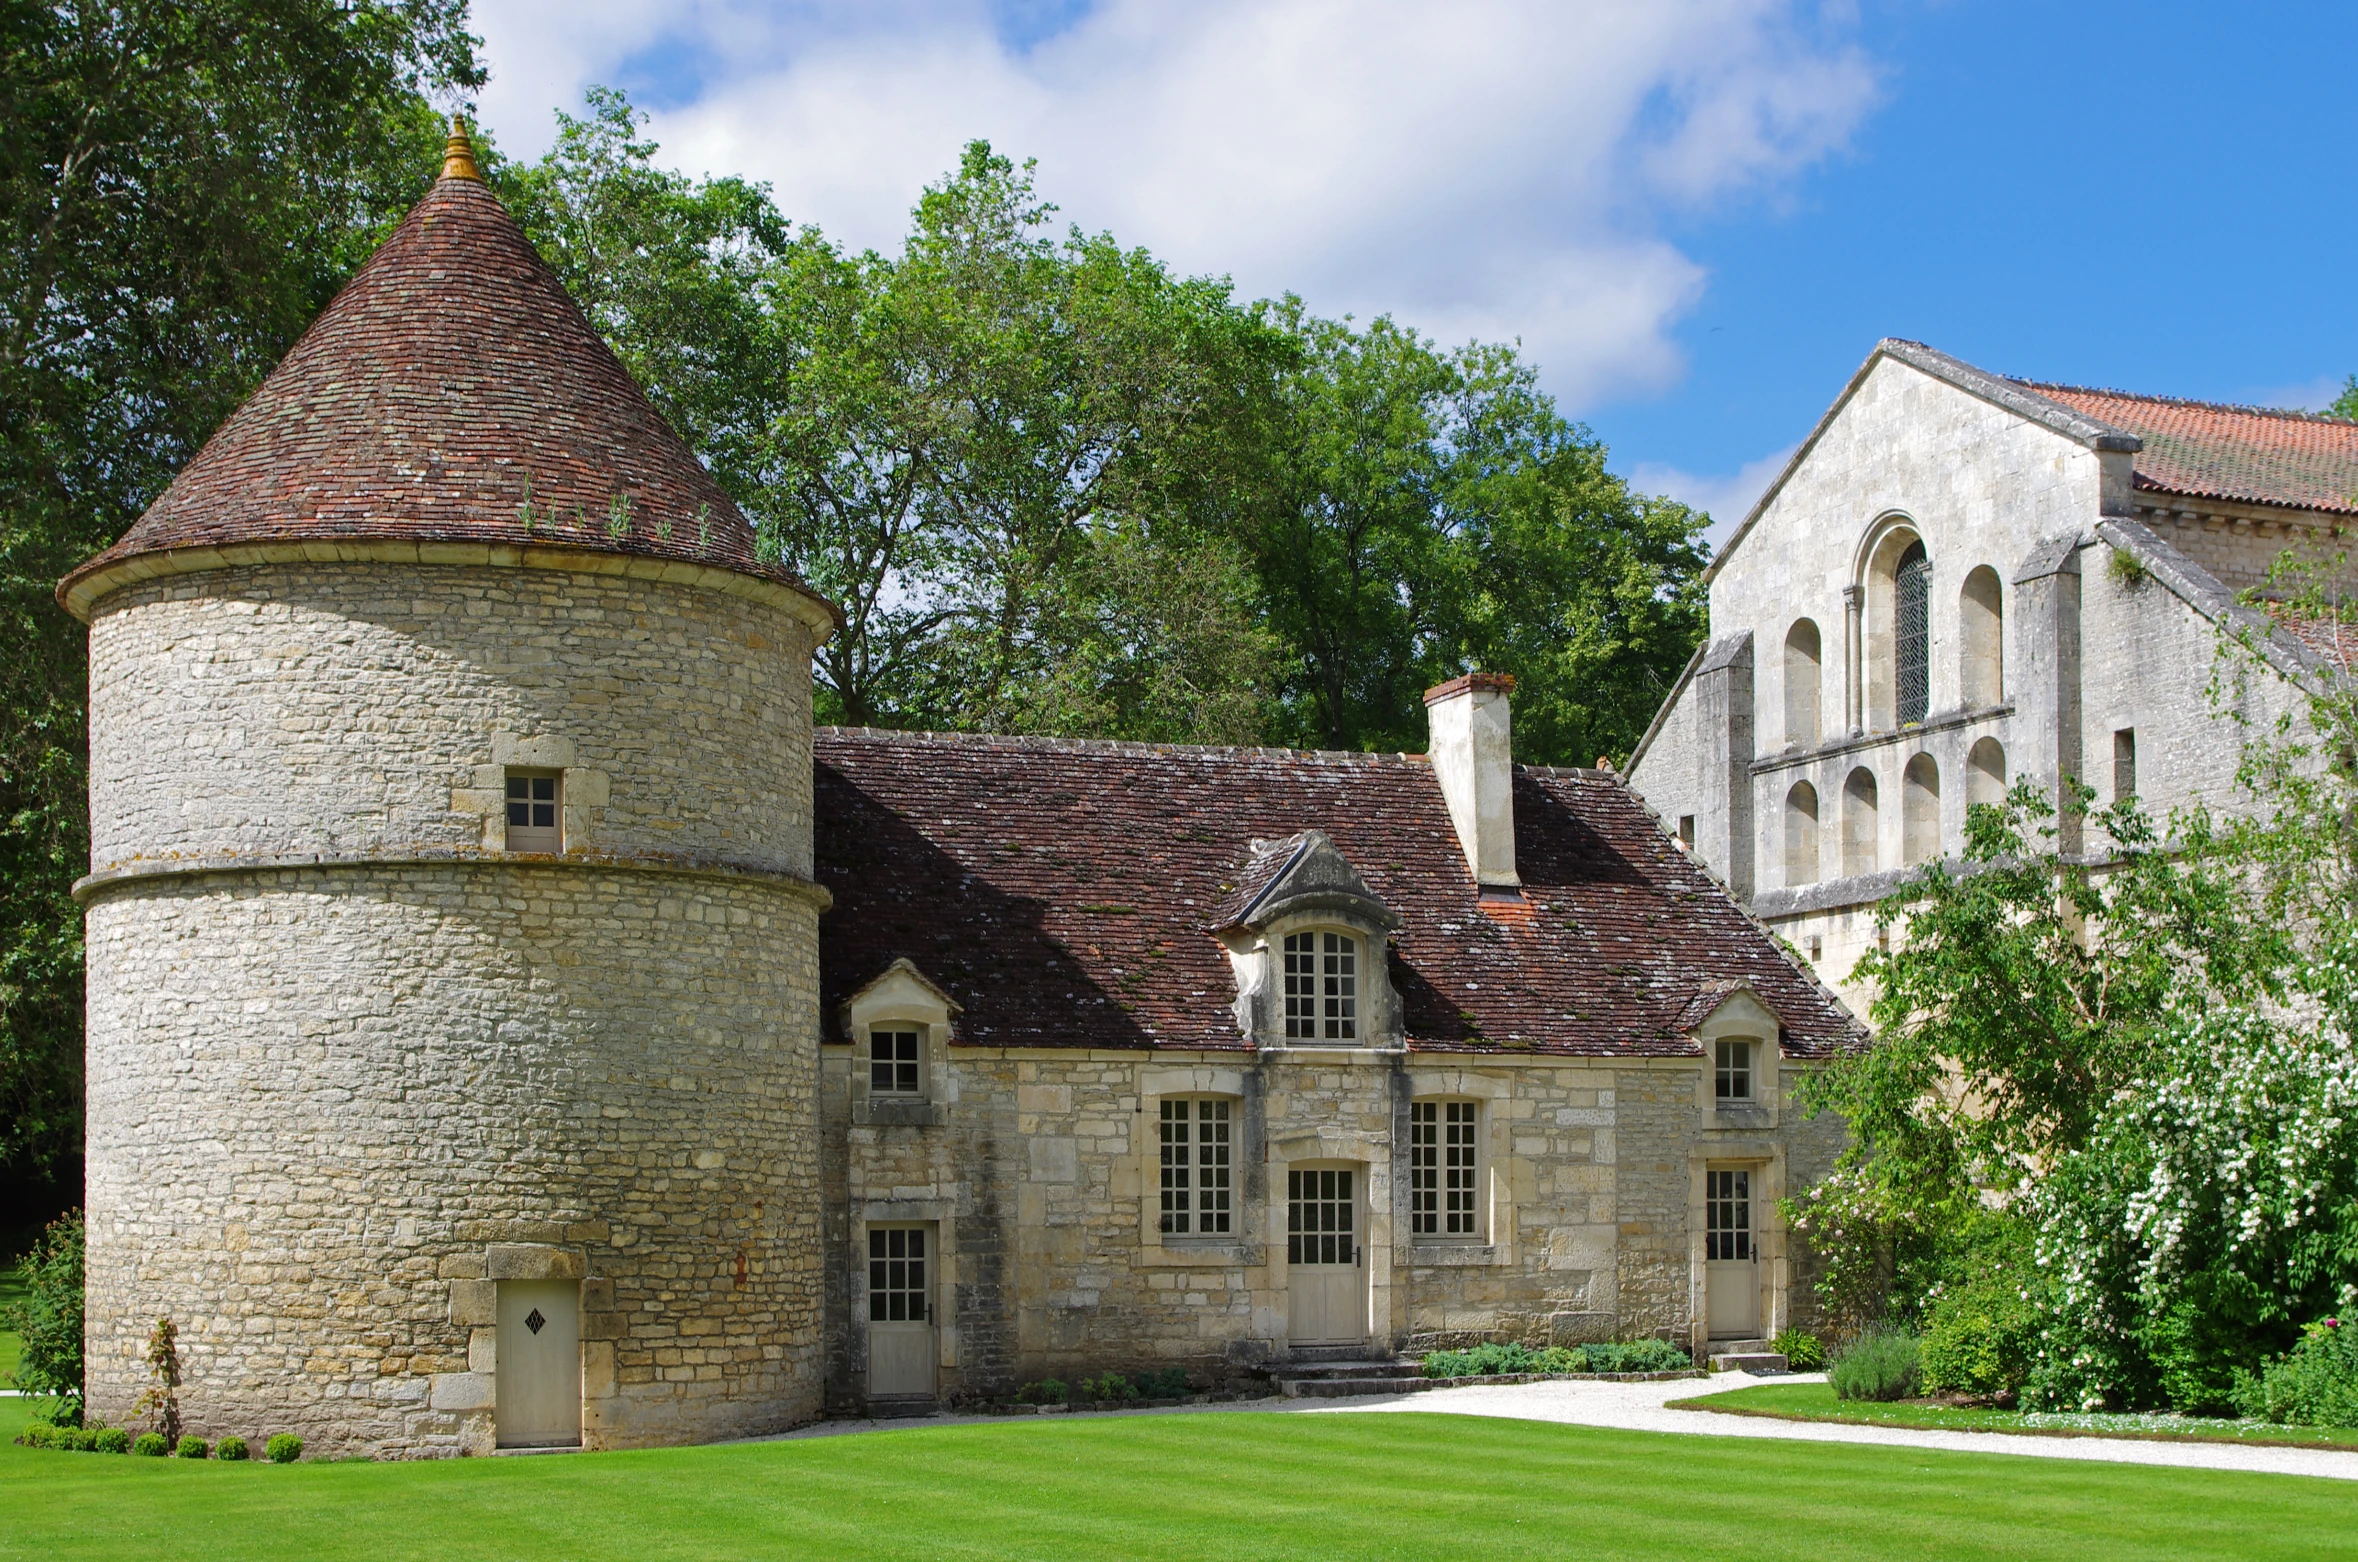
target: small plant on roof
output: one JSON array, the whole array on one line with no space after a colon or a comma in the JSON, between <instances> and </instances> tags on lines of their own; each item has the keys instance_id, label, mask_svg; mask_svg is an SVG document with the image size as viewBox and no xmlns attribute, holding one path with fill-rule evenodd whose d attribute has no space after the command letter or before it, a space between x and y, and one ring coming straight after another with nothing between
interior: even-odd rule
<instances>
[{"instance_id":1,"label":"small plant on roof","mask_svg":"<svg viewBox=\"0 0 2358 1562\"><path fill-rule=\"evenodd\" d=\"M712 538L712 529L711 512L709 503L699 505L698 516L698 546L700 550L709 550Z\"/></svg>"},{"instance_id":2,"label":"small plant on roof","mask_svg":"<svg viewBox=\"0 0 2358 1562\"><path fill-rule=\"evenodd\" d=\"M651 525L657 539L666 543L670 540L674 524L667 512L658 516Z\"/></svg>"},{"instance_id":3,"label":"small plant on roof","mask_svg":"<svg viewBox=\"0 0 2358 1562\"><path fill-rule=\"evenodd\" d=\"M631 525L631 507L628 495L617 492L610 499L607 527L609 537L618 540L628 535Z\"/></svg>"},{"instance_id":4,"label":"small plant on roof","mask_svg":"<svg viewBox=\"0 0 2358 1562\"><path fill-rule=\"evenodd\" d=\"M529 535L534 525L534 516L532 500L533 484L531 477L527 475L524 485L523 497L518 509L518 515L522 527Z\"/></svg>"}]
</instances>

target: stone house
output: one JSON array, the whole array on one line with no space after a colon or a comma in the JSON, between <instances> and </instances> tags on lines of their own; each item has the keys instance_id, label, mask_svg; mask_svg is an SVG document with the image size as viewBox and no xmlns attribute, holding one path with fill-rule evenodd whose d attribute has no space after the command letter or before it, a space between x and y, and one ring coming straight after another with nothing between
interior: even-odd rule
<instances>
[{"instance_id":1,"label":"stone house","mask_svg":"<svg viewBox=\"0 0 2358 1562\"><path fill-rule=\"evenodd\" d=\"M1681 851L1618 779L1512 764L1507 681L1475 675L1432 690L1430 755L1331 755L813 729L810 660L835 611L757 551L745 520L649 405L452 139L443 178L136 526L57 591L90 627L92 870L79 884L88 942L88 1388L94 1412L122 1420L147 1382L143 1345L157 1317L179 1326L184 1421L201 1436L297 1430L318 1453L429 1457L533 1446L639 1446L771 1432L844 1404L913 1404L1004 1393L1037 1376L1170 1365L1216 1379L1316 1350L1382 1351L1448 1338L1754 1337L1812 1316L1806 1259L1786 1244L1774 1201L1828 1166L1842 1130L1794 1110L1796 1083L1857 1034L1835 1000Z\"/></svg>"},{"instance_id":2,"label":"stone house","mask_svg":"<svg viewBox=\"0 0 2358 1562\"><path fill-rule=\"evenodd\" d=\"M1966 810L2028 776L2052 797L2065 776L2094 788L2101 805L2135 793L2157 819L2195 803L2231 810L2243 731L2210 697L2223 631L2249 632L2268 669L2228 700L2248 720L2270 723L2324 664L2295 630L2236 604L2287 549L2318 563L2339 559L2358 508L2358 423L2003 379L1915 343L1887 339L1874 350L1706 572L1711 629L1631 759L1628 778L1707 868L1863 1011L1866 994L1847 977L1876 934L1875 907L1924 862L1961 850ZM2084 844L2066 821L2065 849Z\"/></svg>"}]
</instances>

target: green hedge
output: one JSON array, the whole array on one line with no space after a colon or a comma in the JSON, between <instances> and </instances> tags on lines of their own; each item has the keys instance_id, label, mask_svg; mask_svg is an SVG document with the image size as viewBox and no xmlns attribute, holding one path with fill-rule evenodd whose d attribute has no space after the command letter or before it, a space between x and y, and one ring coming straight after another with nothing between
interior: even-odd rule
<instances>
[{"instance_id":1,"label":"green hedge","mask_svg":"<svg viewBox=\"0 0 2358 1562\"><path fill-rule=\"evenodd\" d=\"M1520 1343L1487 1343L1464 1350L1431 1352L1423 1358L1422 1371L1430 1379L1488 1375L1572 1373L1632 1373L1686 1370L1694 1365L1688 1351L1663 1340L1651 1339L1627 1343L1596 1343L1573 1347L1545 1347L1535 1350Z\"/></svg>"}]
</instances>

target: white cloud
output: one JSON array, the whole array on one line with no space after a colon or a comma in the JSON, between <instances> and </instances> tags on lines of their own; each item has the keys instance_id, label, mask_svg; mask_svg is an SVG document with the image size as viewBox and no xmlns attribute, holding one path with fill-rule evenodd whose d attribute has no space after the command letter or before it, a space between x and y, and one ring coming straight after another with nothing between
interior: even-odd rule
<instances>
[{"instance_id":1,"label":"white cloud","mask_svg":"<svg viewBox=\"0 0 2358 1562\"><path fill-rule=\"evenodd\" d=\"M1787 0L1457 0L1202 0L1186 5L1111 0L1028 50L1004 44L981 4L774 8L701 0L665 9L619 0L483 0L478 12L496 74L483 111L509 147L545 145L549 110L647 50L684 50L708 63L700 95L654 121L666 160L696 172L737 172L773 182L785 211L858 245L896 246L918 188L946 171L972 136L1040 162L1040 189L1073 221L1149 248L1182 271L1230 273L1248 297L1299 290L1320 313L1393 314L1444 341L1520 337L1571 406L1672 384L1684 365L1666 330L1701 295L1704 274L1658 231L1662 216L1766 192L1842 144L1877 96L1874 69Z\"/></svg>"},{"instance_id":2,"label":"white cloud","mask_svg":"<svg viewBox=\"0 0 2358 1562\"><path fill-rule=\"evenodd\" d=\"M1732 474L1711 475L1690 473L1658 463L1638 463L1629 470L1628 481L1638 491L1665 495L1711 515L1711 523L1704 535L1716 555L1799 447L1797 443L1746 463Z\"/></svg>"},{"instance_id":3,"label":"white cloud","mask_svg":"<svg viewBox=\"0 0 2358 1562\"><path fill-rule=\"evenodd\" d=\"M2250 404L2265 407L2316 412L2330 407L2343 393L2347 384L2346 376L2327 374L2306 382L2269 388L2250 396Z\"/></svg>"}]
</instances>

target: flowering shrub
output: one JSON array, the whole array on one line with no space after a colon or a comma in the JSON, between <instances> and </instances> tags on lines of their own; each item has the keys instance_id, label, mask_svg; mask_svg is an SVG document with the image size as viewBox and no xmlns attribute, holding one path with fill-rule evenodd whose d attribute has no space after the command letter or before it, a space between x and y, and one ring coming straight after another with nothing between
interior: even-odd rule
<instances>
[{"instance_id":1,"label":"flowering shrub","mask_svg":"<svg viewBox=\"0 0 2358 1562\"><path fill-rule=\"evenodd\" d=\"M2227 1008L2186 1016L2160 1040L2154 1065L2114 1095L2090 1140L2031 1190L2025 1208L2038 1228L2037 1261L2054 1282L2053 1304L2023 1399L2038 1408L2091 1410L2165 1403L2190 1412L2223 1413L2232 1401L2236 1376L2269 1351L2292 1343L2296 1320L2341 1306L2358 1272L2349 1260L2358 1220L2358 1047L2331 1021L2299 1030L2248 1009Z\"/></svg>"},{"instance_id":2,"label":"flowering shrub","mask_svg":"<svg viewBox=\"0 0 2358 1562\"><path fill-rule=\"evenodd\" d=\"M2294 1425L2358 1427L2358 1328L2336 1316L2309 1325L2292 1350L2258 1374L2238 1372L2232 1395L2238 1413L2250 1418Z\"/></svg>"}]
</instances>

